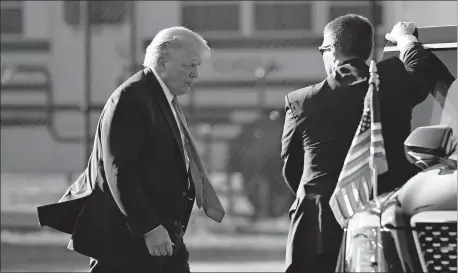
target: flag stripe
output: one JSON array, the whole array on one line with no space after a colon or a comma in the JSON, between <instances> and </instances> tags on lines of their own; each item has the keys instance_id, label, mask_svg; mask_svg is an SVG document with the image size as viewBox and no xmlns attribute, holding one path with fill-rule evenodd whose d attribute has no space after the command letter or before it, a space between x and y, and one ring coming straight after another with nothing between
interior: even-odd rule
<instances>
[{"instance_id":1,"label":"flag stripe","mask_svg":"<svg viewBox=\"0 0 458 273\"><path fill-rule=\"evenodd\" d=\"M356 183L355 183L351 184L351 186L353 195L358 207L363 204L364 200L361 195L359 187L357 187L358 184Z\"/></svg>"},{"instance_id":2,"label":"flag stripe","mask_svg":"<svg viewBox=\"0 0 458 273\"><path fill-rule=\"evenodd\" d=\"M348 161L344 167L343 171L346 172L352 173L355 168L360 168L362 164L363 164L367 161L369 157L371 152L369 148L368 150L369 147L367 147L362 154L353 160L349 162Z\"/></svg>"},{"instance_id":3,"label":"flag stripe","mask_svg":"<svg viewBox=\"0 0 458 273\"><path fill-rule=\"evenodd\" d=\"M348 216L352 216L354 213L353 207L352 206L347 192L344 186L341 190L341 193L343 197L345 208L347 212Z\"/></svg>"},{"instance_id":4,"label":"flag stripe","mask_svg":"<svg viewBox=\"0 0 458 273\"><path fill-rule=\"evenodd\" d=\"M371 153L376 154L386 155L385 154L385 150L383 146L384 146L383 143L373 143L373 145L371 145Z\"/></svg>"},{"instance_id":5,"label":"flag stripe","mask_svg":"<svg viewBox=\"0 0 458 273\"><path fill-rule=\"evenodd\" d=\"M383 148L379 148L378 150L371 149L371 154L374 155L375 158L380 157L384 157L385 155L385 150Z\"/></svg>"},{"instance_id":6,"label":"flag stripe","mask_svg":"<svg viewBox=\"0 0 458 273\"><path fill-rule=\"evenodd\" d=\"M337 195L337 197L339 208L342 213L344 217L348 217L349 215L349 214L344 205L345 203L345 201L342 193L339 191Z\"/></svg>"},{"instance_id":7,"label":"flag stripe","mask_svg":"<svg viewBox=\"0 0 458 273\"><path fill-rule=\"evenodd\" d=\"M387 162L385 158L375 157L374 160L374 167L375 167L378 174L381 174L387 171L388 169L388 167Z\"/></svg>"},{"instance_id":8,"label":"flag stripe","mask_svg":"<svg viewBox=\"0 0 458 273\"><path fill-rule=\"evenodd\" d=\"M342 223L346 220L345 219L349 217L345 210L342 206L343 204L343 200L342 196L339 191L333 193L334 198L331 198L329 204L334 213L334 215L338 223Z\"/></svg>"},{"instance_id":9,"label":"flag stripe","mask_svg":"<svg viewBox=\"0 0 458 273\"><path fill-rule=\"evenodd\" d=\"M351 148L353 151L353 153L348 155L345 162L346 163L350 162L360 155L365 152L368 147L367 146L370 142L371 138L369 134L366 138L362 139L361 140L358 144L353 145Z\"/></svg>"},{"instance_id":10,"label":"flag stripe","mask_svg":"<svg viewBox=\"0 0 458 273\"><path fill-rule=\"evenodd\" d=\"M373 133L371 137L373 142L376 143L383 142L383 138L381 134L379 133Z\"/></svg>"},{"instance_id":11,"label":"flag stripe","mask_svg":"<svg viewBox=\"0 0 458 273\"><path fill-rule=\"evenodd\" d=\"M352 148L356 149L360 149L363 145L368 143L369 140L370 142L371 132L372 131L364 131L364 132L355 137L353 141L352 142Z\"/></svg>"},{"instance_id":12,"label":"flag stripe","mask_svg":"<svg viewBox=\"0 0 458 273\"><path fill-rule=\"evenodd\" d=\"M352 189L355 185L357 183L352 183L348 185L347 185L346 189L347 195L348 193L350 203L353 211L354 211L361 206L360 205L357 201L357 198L360 196L355 196L354 191Z\"/></svg>"},{"instance_id":13,"label":"flag stripe","mask_svg":"<svg viewBox=\"0 0 458 273\"><path fill-rule=\"evenodd\" d=\"M358 188L361 200L365 205L369 200L369 195L366 194L366 191L364 187L365 181L364 177L361 177L358 184Z\"/></svg>"},{"instance_id":14,"label":"flag stripe","mask_svg":"<svg viewBox=\"0 0 458 273\"><path fill-rule=\"evenodd\" d=\"M363 187L366 197L367 195L367 200L369 200L370 196L370 192L369 185L367 181L371 180L370 179L370 178L368 179L363 179Z\"/></svg>"},{"instance_id":15,"label":"flag stripe","mask_svg":"<svg viewBox=\"0 0 458 273\"><path fill-rule=\"evenodd\" d=\"M374 131L378 130L381 131L382 129L381 123L378 121L372 121L372 123L371 130Z\"/></svg>"},{"instance_id":16,"label":"flag stripe","mask_svg":"<svg viewBox=\"0 0 458 273\"><path fill-rule=\"evenodd\" d=\"M340 179L341 183L345 184L354 180L359 176L362 175L368 171L368 168L370 168L370 163L368 159L365 159L365 161L361 163L361 165L354 169L342 172L340 178L339 176L339 181Z\"/></svg>"}]
</instances>

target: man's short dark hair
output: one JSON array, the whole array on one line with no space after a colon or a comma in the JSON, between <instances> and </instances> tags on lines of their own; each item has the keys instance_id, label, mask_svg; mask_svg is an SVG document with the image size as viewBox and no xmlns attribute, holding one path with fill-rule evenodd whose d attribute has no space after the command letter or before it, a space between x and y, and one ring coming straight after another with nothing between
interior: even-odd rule
<instances>
[{"instance_id":1,"label":"man's short dark hair","mask_svg":"<svg viewBox=\"0 0 458 273\"><path fill-rule=\"evenodd\" d=\"M366 60L370 57L374 42L374 33L373 26L367 18L356 14L348 14L336 18L327 24L324 29L324 33L330 34L335 43L334 45L337 51L344 55L351 57L357 57Z\"/></svg>"}]
</instances>

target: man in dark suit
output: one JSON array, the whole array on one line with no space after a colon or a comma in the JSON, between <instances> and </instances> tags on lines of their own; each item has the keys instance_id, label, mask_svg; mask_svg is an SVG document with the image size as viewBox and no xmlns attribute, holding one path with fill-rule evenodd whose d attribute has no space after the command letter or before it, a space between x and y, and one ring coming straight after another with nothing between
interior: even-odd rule
<instances>
[{"instance_id":1,"label":"man in dark suit","mask_svg":"<svg viewBox=\"0 0 458 273\"><path fill-rule=\"evenodd\" d=\"M198 77L198 67L204 59L208 58L211 51L206 42L201 36L183 27L172 27L159 32L147 49L144 63L145 69L135 74L116 89L108 100L101 114L97 127L93 149L87 168L57 203L38 208L40 223L73 235L68 248L90 257L91 272L189 272L189 255L183 240L194 202L205 211L206 215L217 222L221 222L225 213L220 201L208 179L191 136L181 108L176 97L187 93Z\"/></svg>"},{"instance_id":2,"label":"man in dark suit","mask_svg":"<svg viewBox=\"0 0 458 273\"><path fill-rule=\"evenodd\" d=\"M341 242L343 231L335 219L329 205L329 200L334 190L345 159L363 112L364 101L368 88L369 68L366 63L372 52L374 37L372 24L365 18L357 15L346 15L337 18L326 25L323 34L323 44L319 49L323 57L324 64L328 77L320 83L291 92L286 97L286 114L282 140L281 156L284 161L283 176L288 185L297 196L290 210L291 225L287 241L287 249L285 265L287 272L334 272ZM377 64L380 78L380 102L381 120L389 170L379 178L379 192L383 193L401 185L417 171L404 157L403 142L409 134L412 109L427 97L431 83L427 76L430 53L426 51L413 35L416 26L410 23L398 23L386 37L400 48L400 58L391 58Z\"/></svg>"}]
</instances>

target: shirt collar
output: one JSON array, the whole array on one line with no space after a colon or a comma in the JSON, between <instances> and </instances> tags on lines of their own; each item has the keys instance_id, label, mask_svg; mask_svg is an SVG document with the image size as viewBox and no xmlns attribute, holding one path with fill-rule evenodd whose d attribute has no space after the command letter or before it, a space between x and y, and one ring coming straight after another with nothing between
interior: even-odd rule
<instances>
[{"instance_id":1,"label":"shirt collar","mask_svg":"<svg viewBox=\"0 0 458 273\"><path fill-rule=\"evenodd\" d=\"M155 70L155 69L151 67L151 69L156 77L162 88L164 92L168 102L171 103L174 97L174 96L171 92L167 85L166 85L162 79Z\"/></svg>"}]
</instances>

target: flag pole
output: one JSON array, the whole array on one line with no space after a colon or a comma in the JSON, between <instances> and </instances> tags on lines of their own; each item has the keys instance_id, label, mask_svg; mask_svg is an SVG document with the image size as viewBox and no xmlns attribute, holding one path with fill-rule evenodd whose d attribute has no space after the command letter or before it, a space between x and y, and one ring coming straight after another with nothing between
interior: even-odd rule
<instances>
[{"instance_id":1,"label":"flag pole","mask_svg":"<svg viewBox=\"0 0 458 273\"><path fill-rule=\"evenodd\" d=\"M380 116L374 112L379 110L378 107L374 107L374 97L378 95L377 93L379 89L379 82L377 66L377 56L378 42L377 44L378 36L376 20L376 9L377 1L371 0L370 3L371 16L371 20L373 24L374 32L374 41L373 48L372 59L370 63L370 69L369 67L370 77L369 84L374 86L370 95L371 120L374 120L374 115ZM371 150L371 155L369 164L372 171L373 191L373 197L375 201L376 207L377 209L381 208L377 198L378 194L377 167L374 161L373 153Z\"/></svg>"},{"instance_id":2,"label":"flag pole","mask_svg":"<svg viewBox=\"0 0 458 273\"><path fill-rule=\"evenodd\" d=\"M374 121L374 117L380 117L379 107L374 107L374 102L378 102L379 80L377 66L378 34L377 28L376 15L377 1L371 0L370 2L371 20L373 23L374 33L374 37L373 52L369 70L370 74L369 84L373 85L372 92L370 95L371 120ZM372 146L373 140L371 140L371 145L370 147L371 151L370 162L369 162L372 173L373 189L373 196L375 204L375 212L380 215L381 211L381 205L378 199L378 177L377 166L375 163L375 151L372 150L376 147ZM382 258L382 251L379 244L381 241L381 227L377 229L376 236L377 238L375 244L376 244L375 249L377 259L376 268L376 272L382 272L384 268ZM373 132L373 128L371 128L371 139Z\"/></svg>"},{"instance_id":3,"label":"flag pole","mask_svg":"<svg viewBox=\"0 0 458 273\"><path fill-rule=\"evenodd\" d=\"M374 107L374 101L379 101L373 98L377 96L379 79L378 78L378 73L375 60L371 60L370 70L370 77L369 84L373 86L372 91L369 95L370 97L369 99L371 115L371 120L374 120L374 116L380 116L374 111L378 111L378 107ZM378 199L378 179L377 164L375 164L375 158L372 143L371 146L371 155L369 161L371 172L371 177L373 184L373 198L378 212L380 209L380 205ZM371 136L373 129L371 127Z\"/></svg>"},{"instance_id":4,"label":"flag pole","mask_svg":"<svg viewBox=\"0 0 458 273\"><path fill-rule=\"evenodd\" d=\"M84 161L83 166L86 165L91 155L92 149L91 121L91 65L91 35L90 1L80 1L81 8L80 11L80 25L83 31L84 35L84 50L85 58L84 81L85 85L84 92L84 117L85 123L84 140L84 144L85 152L83 160Z\"/></svg>"}]
</instances>

